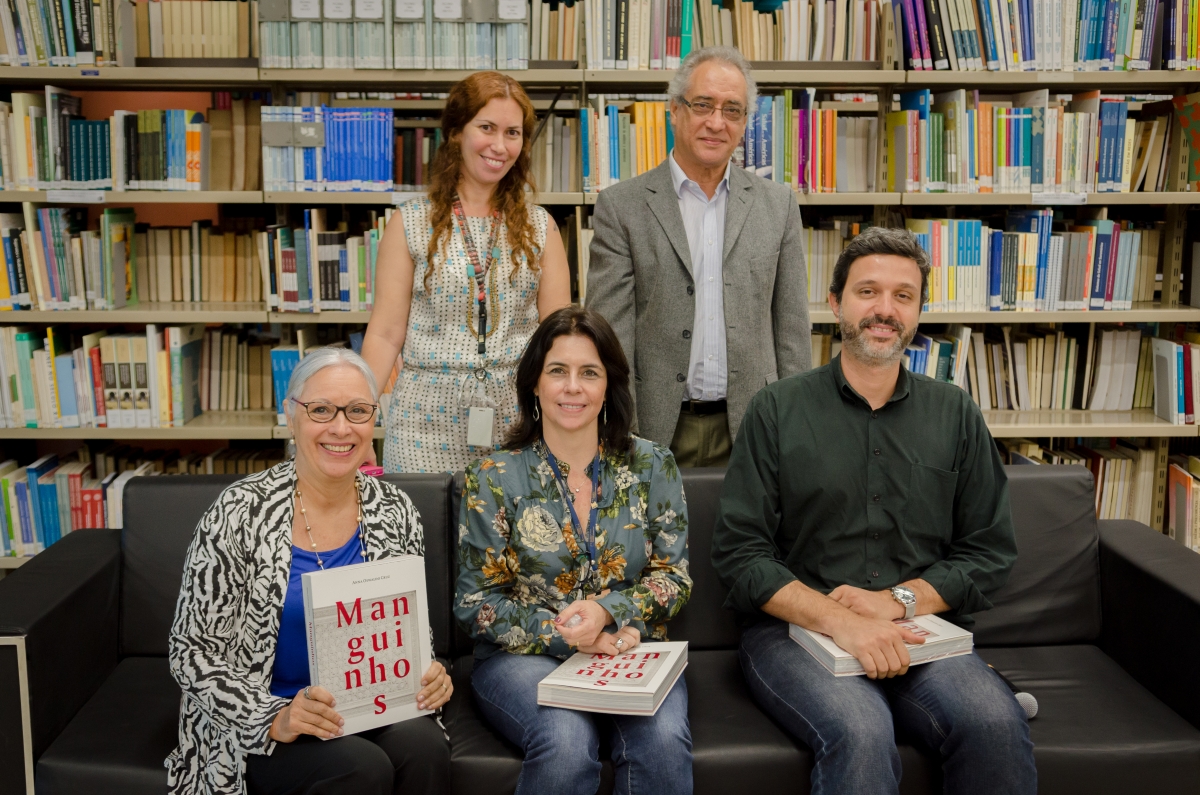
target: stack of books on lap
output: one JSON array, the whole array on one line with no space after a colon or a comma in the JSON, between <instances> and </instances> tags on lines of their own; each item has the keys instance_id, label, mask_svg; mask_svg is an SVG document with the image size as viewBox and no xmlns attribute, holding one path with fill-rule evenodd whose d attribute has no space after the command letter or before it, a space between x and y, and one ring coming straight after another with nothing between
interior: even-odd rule
<instances>
[{"instance_id":1,"label":"stack of books on lap","mask_svg":"<svg viewBox=\"0 0 1200 795\"><path fill-rule=\"evenodd\" d=\"M627 653L615 657L603 654L576 653L555 671L540 682L538 688L538 705L612 714L654 715L687 665L687 642L651 642L639 646Z\"/></svg>"},{"instance_id":2,"label":"stack of books on lap","mask_svg":"<svg viewBox=\"0 0 1200 795\"><path fill-rule=\"evenodd\" d=\"M907 620L901 619L893 622L925 639L925 644L907 644L911 666L970 653L973 648L973 634L934 615L930 614ZM865 674L863 667L855 657L835 644L828 636L794 625L790 625L790 637L804 648L835 676L852 676Z\"/></svg>"}]
</instances>

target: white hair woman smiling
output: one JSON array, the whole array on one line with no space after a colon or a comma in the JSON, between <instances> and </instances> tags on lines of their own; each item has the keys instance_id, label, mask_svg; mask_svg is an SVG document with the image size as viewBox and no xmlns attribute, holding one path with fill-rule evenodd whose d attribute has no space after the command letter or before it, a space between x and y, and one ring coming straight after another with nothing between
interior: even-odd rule
<instances>
[{"instance_id":1,"label":"white hair woman smiling","mask_svg":"<svg viewBox=\"0 0 1200 795\"><path fill-rule=\"evenodd\" d=\"M232 795L326 790L376 794L442 792L448 790L449 748L440 727L432 720L419 719L344 737L333 694L309 682L301 574L404 554L424 555L420 519L407 496L395 486L357 472L371 448L378 386L370 368L358 355L346 349L322 348L310 352L292 374L286 398L287 423L296 443L296 457L227 488L201 521L188 554L170 645L171 670L184 695L180 721L180 745L168 760L170 792ZM431 711L445 704L452 692L451 679L441 664L432 660L421 680L418 704Z\"/></svg>"}]
</instances>

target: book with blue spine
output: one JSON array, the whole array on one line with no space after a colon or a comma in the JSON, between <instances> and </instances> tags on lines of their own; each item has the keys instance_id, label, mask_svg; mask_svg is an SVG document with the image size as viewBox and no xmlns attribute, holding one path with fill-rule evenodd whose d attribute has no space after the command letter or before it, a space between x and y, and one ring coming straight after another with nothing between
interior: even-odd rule
<instances>
[{"instance_id":1,"label":"book with blue spine","mask_svg":"<svg viewBox=\"0 0 1200 795\"><path fill-rule=\"evenodd\" d=\"M756 164L755 170L756 174L768 180L772 180L773 174L773 140L774 136L773 121L773 97L760 95L758 99L759 116Z\"/></svg>"},{"instance_id":2,"label":"book with blue spine","mask_svg":"<svg viewBox=\"0 0 1200 795\"><path fill-rule=\"evenodd\" d=\"M28 499L29 512L34 528L34 542L37 552L41 551L50 544L47 538L47 528L41 511L42 499L40 495L40 479L43 475L56 469L58 465L57 455L50 454L40 458L26 468L26 481L28 485Z\"/></svg>"},{"instance_id":3,"label":"book with blue spine","mask_svg":"<svg viewBox=\"0 0 1200 795\"><path fill-rule=\"evenodd\" d=\"M1104 310L1109 277L1110 249L1114 221L1103 219L1098 220L1081 221L1072 231L1092 231L1095 236L1094 254L1091 270L1091 283L1088 289L1088 303L1086 308L1090 310Z\"/></svg>"},{"instance_id":4,"label":"book with blue spine","mask_svg":"<svg viewBox=\"0 0 1200 795\"><path fill-rule=\"evenodd\" d=\"M579 109L578 114L580 142L580 167L582 191L591 192L595 180L592 171L594 166L591 149L591 111L587 106Z\"/></svg>"},{"instance_id":5,"label":"book with blue spine","mask_svg":"<svg viewBox=\"0 0 1200 795\"><path fill-rule=\"evenodd\" d=\"M60 540L62 536L59 514L55 473L59 467L54 468L38 478L38 497L40 505L40 511L39 516L42 522L44 545L48 547Z\"/></svg>"},{"instance_id":6,"label":"book with blue spine","mask_svg":"<svg viewBox=\"0 0 1200 795\"><path fill-rule=\"evenodd\" d=\"M32 555L43 550L44 546L39 536L37 523L35 518L36 512L30 510L31 498L27 469L26 473L17 478L14 483L13 489L17 504L16 514L19 518L21 526L21 535L25 555Z\"/></svg>"},{"instance_id":7,"label":"book with blue spine","mask_svg":"<svg viewBox=\"0 0 1200 795\"><path fill-rule=\"evenodd\" d=\"M339 264L339 294L342 311L350 311L350 284L351 280L350 271L350 266L347 249L345 245L344 235L338 250Z\"/></svg>"},{"instance_id":8,"label":"book with blue spine","mask_svg":"<svg viewBox=\"0 0 1200 795\"><path fill-rule=\"evenodd\" d=\"M277 408L277 425L285 425L287 420L285 412L287 390L292 372L300 362L299 347L292 345L275 347L271 351L271 358L275 404Z\"/></svg>"},{"instance_id":9,"label":"book with blue spine","mask_svg":"<svg viewBox=\"0 0 1200 795\"><path fill-rule=\"evenodd\" d=\"M73 354L68 353L56 355L53 361L55 381L59 398L59 409L62 428L75 428L80 426L79 415L74 384L75 380L75 367Z\"/></svg>"}]
</instances>

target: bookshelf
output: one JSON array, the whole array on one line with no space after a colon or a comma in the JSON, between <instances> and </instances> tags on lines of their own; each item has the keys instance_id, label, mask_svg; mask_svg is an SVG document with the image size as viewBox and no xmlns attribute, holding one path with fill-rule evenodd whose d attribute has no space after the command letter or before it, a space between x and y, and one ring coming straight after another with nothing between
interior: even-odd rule
<instances>
[{"instance_id":1,"label":"bookshelf","mask_svg":"<svg viewBox=\"0 0 1200 795\"><path fill-rule=\"evenodd\" d=\"M1018 328L1047 323L1200 323L1200 307L1179 306L1178 280L1184 261L1186 210L1200 195L1185 191L1045 195L1029 193L905 193L901 192L795 193L807 225L815 216L859 213L867 220L909 208L981 208L1074 206L1139 208L1167 222L1163 242L1163 284L1171 285L1160 301L1141 303L1126 311L988 312L926 312L922 324L1011 325ZM362 91L364 99L330 99L331 107L376 107L414 116L398 127L429 127L446 103L440 99L370 99L371 91L440 92L471 74L471 70L394 70L234 68L198 67L0 67L0 81L15 89L34 90L48 84L79 91L139 91L268 90L278 97L293 91ZM868 68L851 63L768 63L755 64L755 78L763 91L797 87L879 93L879 102L821 101L821 109L885 117L893 94L908 87L980 89L997 92L1044 88L1065 93L1095 89L1113 92L1178 94L1200 89L1200 72L939 72ZM115 311L32 311L0 313L0 325L20 324L102 328L148 324L276 324L335 332L334 324L363 327L371 317L369 311L302 313L269 311L263 302L144 302ZM54 205L237 205L236 215L256 206L280 206L280 215L299 206L390 207L418 194L405 192L211 191L0 191L0 203L31 202ZM237 441L280 445L290 436L286 427L276 425L275 411L211 411L178 428L0 428L0 439L29 449L36 445L59 450L76 440L217 445ZM1200 425L1170 425L1145 408L1128 411L1042 410L984 412L991 433L999 440L1019 438L1133 437L1149 439L1156 452L1156 483L1165 484L1170 440L1200 437ZM662 95L675 71L581 69L579 63L566 67L505 71L530 89L537 111L576 115L591 94ZM535 200L572 220L585 218L598 199L596 191L541 192ZM813 324L832 324L837 321L825 303L809 306ZM28 559L0 557L0 570L16 568ZM1155 522L1161 527L1165 501L1161 494L1155 502ZM382 439L385 431L376 427L373 438Z\"/></svg>"},{"instance_id":2,"label":"bookshelf","mask_svg":"<svg viewBox=\"0 0 1200 795\"><path fill-rule=\"evenodd\" d=\"M273 435L276 428L276 414L275 410L263 411L246 411L206 411L182 427L158 428L63 428L46 429L12 428L0 429L0 439L60 439L153 440L267 440L280 437Z\"/></svg>"},{"instance_id":3,"label":"bookshelf","mask_svg":"<svg viewBox=\"0 0 1200 795\"><path fill-rule=\"evenodd\" d=\"M1131 411L1055 410L1012 411L1008 410L993 410L984 412L989 429L995 438L1034 437L1197 437L1197 425L1172 425L1160 419L1149 409L1136 409Z\"/></svg>"}]
</instances>

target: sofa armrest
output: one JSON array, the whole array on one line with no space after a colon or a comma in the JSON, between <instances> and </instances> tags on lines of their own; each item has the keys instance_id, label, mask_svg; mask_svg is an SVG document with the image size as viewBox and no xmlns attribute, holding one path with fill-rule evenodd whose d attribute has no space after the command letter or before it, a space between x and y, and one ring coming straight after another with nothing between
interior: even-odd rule
<instances>
[{"instance_id":1,"label":"sofa armrest","mask_svg":"<svg viewBox=\"0 0 1200 795\"><path fill-rule=\"evenodd\" d=\"M1192 724L1200 728L1200 680L1195 675L1193 661L1200 657L1200 555L1138 521L1099 521L1103 627L1100 647L1149 691Z\"/></svg>"},{"instance_id":2,"label":"sofa armrest","mask_svg":"<svg viewBox=\"0 0 1200 795\"><path fill-rule=\"evenodd\" d=\"M91 529L73 532L0 581L0 639L13 641L9 648L23 650L28 694L30 759L25 758L23 737L0 742L0 772L10 766L23 774L26 764L38 758L109 675L118 662L119 586L121 551L119 530ZM9 711L22 709L19 683L12 680L16 660L0 669L9 675L0 681L0 712L5 713L3 721L8 726ZM20 789L0 786L0 791L22 791L23 780Z\"/></svg>"}]
</instances>

